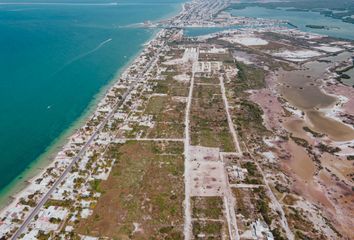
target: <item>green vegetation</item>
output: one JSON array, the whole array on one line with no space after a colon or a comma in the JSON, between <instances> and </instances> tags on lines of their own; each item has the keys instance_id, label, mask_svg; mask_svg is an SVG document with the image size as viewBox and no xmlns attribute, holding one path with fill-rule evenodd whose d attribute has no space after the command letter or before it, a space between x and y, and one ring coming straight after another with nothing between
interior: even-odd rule
<instances>
[{"instance_id":1,"label":"green vegetation","mask_svg":"<svg viewBox=\"0 0 354 240\"><path fill-rule=\"evenodd\" d=\"M165 80L156 80L156 84L153 90L154 93L166 94L170 96L187 96L188 94L188 84L181 82L175 80L174 77L178 74L176 69L172 69L172 71L167 71L162 74L165 76Z\"/></svg>"},{"instance_id":2,"label":"green vegetation","mask_svg":"<svg viewBox=\"0 0 354 240\"><path fill-rule=\"evenodd\" d=\"M280 225L279 228L275 228L271 230L272 233L275 240L286 240L286 239L282 234L279 229L280 229Z\"/></svg>"},{"instance_id":3,"label":"green vegetation","mask_svg":"<svg viewBox=\"0 0 354 240\"><path fill-rule=\"evenodd\" d=\"M318 29L328 29L329 27L322 25L306 25L307 28Z\"/></svg>"},{"instance_id":4,"label":"green vegetation","mask_svg":"<svg viewBox=\"0 0 354 240\"><path fill-rule=\"evenodd\" d=\"M169 142L167 143L163 141L159 142L152 142L151 145L151 149L154 154L161 154L168 153L172 155L174 154L178 155L182 155L184 150L184 149L183 145L179 142Z\"/></svg>"},{"instance_id":5,"label":"green vegetation","mask_svg":"<svg viewBox=\"0 0 354 240\"><path fill-rule=\"evenodd\" d=\"M154 128L146 130L146 136L153 138L183 138L183 131L184 127L183 120L185 107L185 103L181 102L174 101L171 97L167 96L155 96L150 98L146 107L144 114L148 115L152 115L155 122Z\"/></svg>"},{"instance_id":6,"label":"green vegetation","mask_svg":"<svg viewBox=\"0 0 354 240\"><path fill-rule=\"evenodd\" d=\"M72 202L71 200L63 200L65 201L60 200L50 199L46 202L45 207L48 208L50 206L55 206L62 207L71 208L73 203Z\"/></svg>"},{"instance_id":7,"label":"green vegetation","mask_svg":"<svg viewBox=\"0 0 354 240\"><path fill-rule=\"evenodd\" d=\"M304 139L296 137L295 137L291 135L290 137L294 142L300 146L304 147L305 148L309 147L309 143Z\"/></svg>"},{"instance_id":8,"label":"green vegetation","mask_svg":"<svg viewBox=\"0 0 354 240\"><path fill-rule=\"evenodd\" d=\"M51 217L49 220L49 222L53 224L57 224L61 223L62 220L58 218Z\"/></svg>"},{"instance_id":9,"label":"green vegetation","mask_svg":"<svg viewBox=\"0 0 354 240\"><path fill-rule=\"evenodd\" d=\"M217 76L213 77L204 77L200 76L202 77L195 77L195 83L202 83L215 84L219 84L220 81L219 80Z\"/></svg>"},{"instance_id":10,"label":"green vegetation","mask_svg":"<svg viewBox=\"0 0 354 240\"><path fill-rule=\"evenodd\" d=\"M236 206L237 208L235 209L237 214L241 214L247 220L252 217L255 213L253 210L253 206L251 206L253 202L253 199L252 193L247 190L243 190L235 188L234 190L233 188L233 193L236 199L238 199L236 202ZM252 200L252 201L247 201L248 199Z\"/></svg>"},{"instance_id":11,"label":"green vegetation","mask_svg":"<svg viewBox=\"0 0 354 240\"><path fill-rule=\"evenodd\" d=\"M163 110L166 104L171 101L171 98L167 96L154 96L150 98L149 101L145 110L145 114L155 115L154 116L154 117L159 115Z\"/></svg>"},{"instance_id":12,"label":"green vegetation","mask_svg":"<svg viewBox=\"0 0 354 240\"><path fill-rule=\"evenodd\" d=\"M235 151L232 137L229 130L224 104L222 99L220 86L208 85L197 85L195 87L191 112L191 137L193 145L199 145L209 147L218 147L227 152Z\"/></svg>"},{"instance_id":13,"label":"green vegetation","mask_svg":"<svg viewBox=\"0 0 354 240\"><path fill-rule=\"evenodd\" d=\"M221 197L192 197L191 201L192 203L192 214L193 218L203 218L218 219L222 218L223 214L223 201Z\"/></svg>"},{"instance_id":14,"label":"green vegetation","mask_svg":"<svg viewBox=\"0 0 354 240\"><path fill-rule=\"evenodd\" d=\"M177 229L173 226L166 226L161 228L160 227L159 231L162 236L162 239L171 240L183 240L184 238L183 233Z\"/></svg>"},{"instance_id":15,"label":"green vegetation","mask_svg":"<svg viewBox=\"0 0 354 240\"><path fill-rule=\"evenodd\" d=\"M305 126L304 128L303 126L303 130L312 134L314 137L319 138L324 136L324 134L318 133L309 128L310 127Z\"/></svg>"},{"instance_id":16,"label":"green vegetation","mask_svg":"<svg viewBox=\"0 0 354 240\"><path fill-rule=\"evenodd\" d=\"M306 214L299 210L294 207L288 207L286 211L287 218L290 226L293 229L297 239L325 239L325 237L321 234L314 228L312 223L307 219Z\"/></svg>"},{"instance_id":17,"label":"green vegetation","mask_svg":"<svg viewBox=\"0 0 354 240\"><path fill-rule=\"evenodd\" d=\"M248 173L247 174L246 179L243 181L247 184L262 184L262 177L258 170L256 166L253 162L247 161L249 162L241 163L241 167L244 168L246 168Z\"/></svg>"},{"instance_id":18,"label":"green vegetation","mask_svg":"<svg viewBox=\"0 0 354 240\"><path fill-rule=\"evenodd\" d=\"M95 192L101 192L101 190L100 186L101 180L99 179L95 179L89 182L91 189Z\"/></svg>"},{"instance_id":19,"label":"green vegetation","mask_svg":"<svg viewBox=\"0 0 354 240\"><path fill-rule=\"evenodd\" d=\"M154 239L181 239L182 234L184 189L183 180L183 157L180 153L183 148L183 144L175 142L154 142L146 141L142 142L134 141L129 141L124 144L118 144L110 146L109 155L111 156L113 152L117 158L109 178L105 181L90 182L93 189L99 190L102 194L97 203L93 209L93 214L87 219L82 219L77 223L75 231L81 234L86 234L94 236L105 236L111 239L118 239L133 238L146 239L146 235ZM134 229L133 223L139 223L144 232L139 232L133 233Z\"/></svg>"},{"instance_id":20,"label":"green vegetation","mask_svg":"<svg viewBox=\"0 0 354 240\"><path fill-rule=\"evenodd\" d=\"M336 148L323 144L321 141L317 146L318 149L323 152L327 152L331 154L333 154L341 151L342 150L338 147L334 147Z\"/></svg>"},{"instance_id":21,"label":"green vegetation","mask_svg":"<svg viewBox=\"0 0 354 240\"><path fill-rule=\"evenodd\" d=\"M243 92L250 89L257 89L264 88L265 86L265 73L263 69L256 67L249 66L245 64L238 62L236 62L236 66L238 70L238 73L236 81L236 85L233 90L237 93L242 95Z\"/></svg>"},{"instance_id":22,"label":"green vegetation","mask_svg":"<svg viewBox=\"0 0 354 240\"><path fill-rule=\"evenodd\" d=\"M241 99L239 103L239 109L233 111L233 116L234 122L237 127L238 134L240 138L247 142L248 147L258 145L262 146L263 142L262 138L270 133L263 124L263 111L257 104L245 99Z\"/></svg>"},{"instance_id":23,"label":"green vegetation","mask_svg":"<svg viewBox=\"0 0 354 240\"><path fill-rule=\"evenodd\" d=\"M269 200L264 189L262 188L257 188L253 191L258 195L257 204L257 210L261 215L264 221L270 226L272 222L274 217L271 212L271 210L269 207Z\"/></svg>"},{"instance_id":24,"label":"green vegetation","mask_svg":"<svg viewBox=\"0 0 354 240\"><path fill-rule=\"evenodd\" d=\"M19 203L23 205L27 205L31 207L35 207L36 205L36 201L33 199L28 199L26 200L25 198L21 198L19 201Z\"/></svg>"},{"instance_id":25,"label":"green vegetation","mask_svg":"<svg viewBox=\"0 0 354 240\"><path fill-rule=\"evenodd\" d=\"M254 176L255 176L257 172L257 168L255 164L252 162L247 162L243 164L242 163L242 167L246 168L248 172L249 175Z\"/></svg>"},{"instance_id":26,"label":"green vegetation","mask_svg":"<svg viewBox=\"0 0 354 240\"><path fill-rule=\"evenodd\" d=\"M197 240L198 238L197 236L202 233L206 235L206 238L204 239L221 239L222 233L222 223L218 222L204 221L193 222L193 234Z\"/></svg>"},{"instance_id":27,"label":"green vegetation","mask_svg":"<svg viewBox=\"0 0 354 240\"><path fill-rule=\"evenodd\" d=\"M46 240L50 238L50 234L46 234L42 231L40 230L37 235L36 238L39 240Z\"/></svg>"},{"instance_id":28,"label":"green vegetation","mask_svg":"<svg viewBox=\"0 0 354 240\"><path fill-rule=\"evenodd\" d=\"M260 212L262 216L264 221L269 225L270 225L272 221L270 217L269 216L269 210L270 212L269 208L268 203L262 199L259 199L257 202L258 207L258 211Z\"/></svg>"}]
</instances>

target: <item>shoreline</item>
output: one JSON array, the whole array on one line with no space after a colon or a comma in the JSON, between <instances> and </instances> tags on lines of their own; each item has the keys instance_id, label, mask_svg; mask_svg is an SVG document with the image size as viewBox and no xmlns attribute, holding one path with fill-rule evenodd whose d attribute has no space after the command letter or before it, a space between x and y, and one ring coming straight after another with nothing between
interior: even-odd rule
<instances>
[{"instance_id":1,"label":"shoreline","mask_svg":"<svg viewBox=\"0 0 354 240\"><path fill-rule=\"evenodd\" d=\"M354 41L346 41L279 25L271 20L264 27L265 20L251 19L243 23L255 26L244 29L222 32L202 38L187 37L183 31L192 25L234 24L245 19L236 17L224 18L217 14L230 3L223 0L197 1L187 4L187 10L164 22L147 23L136 31L144 34L129 53L119 55L119 62L111 61L110 73L86 102L86 106L65 130L70 135L62 148L51 147L42 155L52 162L30 181L0 213L0 239L122 239L145 238L190 240L194 236L224 238L234 240L244 237L294 239L298 236L320 239L353 239L354 204L351 193L354 187L351 174L353 156L354 130L351 141L342 141L350 131L322 118L338 118L340 122L354 124L354 101L350 101L354 90L338 81L336 70L348 63L354 48ZM130 40L117 36L121 41L116 49L102 54L105 58L118 53ZM214 206L218 214L203 213L207 207ZM266 209L250 215L248 209ZM59 147L64 133L56 139ZM175 3L166 14L178 8ZM49 158L56 150L60 150L53 159ZM194 209L201 212L195 219ZM243 142L240 150L238 138Z\"/></svg>"},{"instance_id":2,"label":"shoreline","mask_svg":"<svg viewBox=\"0 0 354 240\"><path fill-rule=\"evenodd\" d=\"M131 65L134 60L141 52L145 47L143 46L155 37L156 33L153 33L151 38L141 45L139 47L138 52L131 57L126 64L119 68L114 76L106 85L102 86L98 93L94 95L91 101L80 117L77 119L54 140L49 145L42 154L35 159L27 168L12 181L2 190L0 192L0 213L11 203L11 201L17 198L20 193L28 187L29 183L42 174L53 162L58 154L69 141L71 136L84 125L86 121L90 118L97 108L100 101L104 98L108 91L114 84L123 72Z\"/></svg>"},{"instance_id":3,"label":"shoreline","mask_svg":"<svg viewBox=\"0 0 354 240\"><path fill-rule=\"evenodd\" d=\"M43 153L38 156L34 161L30 163L26 169L22 172L4 188L0 192L0 213L6 210L6 208L22 194L30 184L35 179L42 175L53 163L58 154L70 140L70 137L87 122L94 113L100 102L107 94L110 88L112 88L119 78L130 66L152 40L156 37L159 32L160 28L149 29L152 31L151 36L143 43L139 45L136 53L130 57L124 65L118 68L112 79L108 81L108 83L100 88L97 94L95 94L90 102L79 118L77 119L55 139L50 143ZM176 4L175 10L168 14L167 14L160 18L153 20L155 21L159 21L173 17L183 9L184 1L180 4Z\"/></svg>"}]
</instances>

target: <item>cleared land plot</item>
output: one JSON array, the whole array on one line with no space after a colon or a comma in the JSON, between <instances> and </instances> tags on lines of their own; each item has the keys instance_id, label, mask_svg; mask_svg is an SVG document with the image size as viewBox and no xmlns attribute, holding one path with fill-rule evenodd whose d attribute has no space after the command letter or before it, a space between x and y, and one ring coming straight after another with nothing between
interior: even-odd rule
<instances>
[{"instance_id":1,"label":"cleared land plot","mask_svg":"<svg viewBox=\"0 0 354 240\"><path fill-rule=\"evenodd\" d=\"M192 217L195 219L201 219L199 218L206 219L204 218L213 219L222 219L223 217L223 201L221 197L217 196L214 196L210 197L193 197L191 198L192 210Z\"/></svg>"},{"instance_id":2,"label":"cleared land plot","mask_svg":"<svg viewBox=\"0 0 354 240\"><path fill-rule=\"evenodd\" d=\"M214 61L208 61L206 62L200 61L193 63L193 68L196 73L199 73L210 74L214 72L218 72L221 71L222 67L222 62Z\"/></svg>"},{"instance_id":3,"label":"cleared land plot","mask_svg":"<svg viewBox=\"0 0 354 240\"><path fill-rule=\"evenodd\" d=\"M191 164L191 184L192 182L191 191L191 196L222 196L226 187L224 171L224 167L222 162L208 161L193 161Z\"/></svg>"},{"instance_id":4,"label":"cleared land plot","mask_svg":"<svg viewBox=\"0 0 354 240\"><path fill-rule=\"evenodd\" d=\"M223 151L230 152L235 151L231 134L230 135L224 104L222 99L220 86L204 85L196 85L194 89L194 93L191 112L191 133L192 145L199 145L209 147L220 147Z\"/></svg>"},{"instance_id":5,"label":"cleared land plot","mask_svg":"<svg viewBox=\"0 0 354 240\"><path fill-rule=\"evenodd\" d=\"M217 197L192 197L191 201L192 207L193 227L193 233L194 239L227 239L228 233L227 227L226 220L224 216L224 210L223 201L221 197Z\"/></svg>"},{"instance_id":6,"label":"cleared land plot","mask_svg":"<svg viewBox=\"0 0 354 240\"><path fill-rule=\"evenodd\" d=\"M215 221L201 220L199 221L194 221L193 224L193 235L194 239L202 240L203 239L211 240L228 239L222 236L228 235L227 234L227 230L223 221Z\"/></svg>"},{"instance_id":7,"label":"cleared land plot","mask_svg":"<svg viewBox=\"0 0 354 240\"><path fill-rule=\"evenodd\" d=\"M208 53L200 53L199 56L199 61L222 61L220 62L227 61L232 61L232 55L228 53L222 53L218 54L212 53L214 54Z\"/></svg>"},{"instance_id":8,"label":"cleared land plot","mask_svg":"<svg viewBox=\"0 0 354 240\"><path fill-rule=\"evenodd\" d=\"M114 145L112 151L114 151L118 158L107 181L102 181L99 185L99 189L102 194L93 210L93 214L87 219L81 219L77 225L77 232L81 234L93 236L107 237L111 239L183 239L183 205L184 193L183 170L183 146L181 143L155 142L143 142L131 141L121 145Z\"/></svg>"},{"instance_id":9,"label":"cleared land plot","mask_svg":"<svg viewBox=\"0 0 354 240\"><path fill-rule=\"evenodd\" d=\"M188 82L185 82L176 80L181 73L180 71L174 71L170 72L166 72L162 74L165 78L164 80L158 80L156 81L156 85L153 92L158 93L167 94L171 96L182 96L186 97L188 94L188 90L189 86Z\"/></svg>"},{"instance_id":10,"label":"cleared land plot","mask_svg":"<svg viewBox=\"0 0 354 240\"><path fill-rule=\"evenodd\" d=\"M198 146L190 146L190 153L192 160L201 161L219 161L220 159L220 153L219 148L214 148Z\"/></svg>"},{"instance_id":11,"label":"cleared land plot","mask_svg":"<svg viewBox=\"0 0 354 240\"><path fill-rule=\"evenodd\" d=\"M214 75L210 77L208 77L204 74L196 74L195 81L196 84L214 84L218 85L220 82L218 77Z\"/></svg>"},{"instance_id":12,"label":"cleared land plot","mask_svg":"<svg viewBox=\"0 0 354 240\"><path fill-rule=\"evenodd\" d=\"M225 193L226 185L226 180L224 166L223 162L220 161L218 148L212 148L196 146L190 146L190 154L191 158L190 169L191 196L203 196L207 197L216 196L221 196Z\"/></svg>"},{"instance_id":13,"label":"cleared land plot","mask_svg":"<svg viewBox=\"0 0 354 240\"><path fill-rule=\"evenodd\" d=\"M170 50L168 56L168 58L175 59L179 59L183 57L185 50L186 49L178 49L174 48Z\"/></svg>"},{"instance_id":14,"label":"cleared land plot","mask_svg":"<svg viewBox=\"0 0 354 240\"><path fill-rule=\"evenodd\" d=\"M185 103L174 100L169 96L154 96L149 99L149 101L145 110L145 115L153 115L153 120L155 124L153 128L148 130L147 137L154 138L183 138L184 127L183 120L184 122Z\"/></svg>"}]
</instances>

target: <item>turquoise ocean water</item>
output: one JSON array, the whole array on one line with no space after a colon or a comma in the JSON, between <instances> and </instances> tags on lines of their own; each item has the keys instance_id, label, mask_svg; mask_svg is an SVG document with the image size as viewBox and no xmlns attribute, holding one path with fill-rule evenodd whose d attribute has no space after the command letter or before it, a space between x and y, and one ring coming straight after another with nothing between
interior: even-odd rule
<instances>
[{"instance_id":1,"label":"turquoise ocean water","mask_svg":"<svg viewBox=\"0 0 354 240\"><path fill-rule=\"evenodd\" d=\"M157 30L132 27L131 25L149 20L156 20L167 17L179 11L182 0L119 0L116 4L112 4L108 1L74 1L62 0L50 1L46 0L45 1L8 2L0 1L0 199L8 190L9 186L18 181L26 170L44 153L48 151L69 128L75 125L80 117L87 111L97 95L109 84L116 74L120 70L143 48L142 44L149 40Z\"/></svg>"}]
</instances>

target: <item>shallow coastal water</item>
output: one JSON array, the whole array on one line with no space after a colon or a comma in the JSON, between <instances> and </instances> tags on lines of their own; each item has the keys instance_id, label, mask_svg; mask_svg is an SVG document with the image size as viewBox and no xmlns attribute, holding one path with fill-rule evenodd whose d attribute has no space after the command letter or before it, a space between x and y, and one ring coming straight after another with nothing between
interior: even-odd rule
<instances>
[{"instance_id":1,"label":"shallow coastal water","mask_svg":"<svg viewBox=\"0 0 354 240\"><path fill-rule=\"evenodd\" d=\"M0 4L0 108L1 112L0 117L0 199L4 196L5 187L12 183L18 182L23 172L42 154L49 150L69 128L75 126L75 122L88 110L100 92L104 90L116 74L120 70L143 48L142 44L152 37L157 30L132 27L136 23L163 18L177 12L182 1L178 0L155 0L133 1L123 0L116 4L88 1L83 2L60 1L61 4L47 4L42 1L22 3L18 1L7 4Z\"/></svg>"},{"instance_id":2,"label":"shallow coastal water","mask_svg":"<svg viewBox=\"0 0 354 240\"><path fill-rule=\"evenodd\" d=\"M334 19L329 17L326 17L317 12L305 12L287 11L284 9L271 9L260 7L248 7L244 9L233 9L229 11L235 16L243 16L248 17L263 18L283 20L288 20L292 24L296 26L301 30L311 32L328 35L334 37L336 37L354 40L354 24L346 23L338 19ZM313 25L324 26L329 27L329 30L323 29L319 29L309 28L305 25Z\"/></svg>"}]
</instances>

